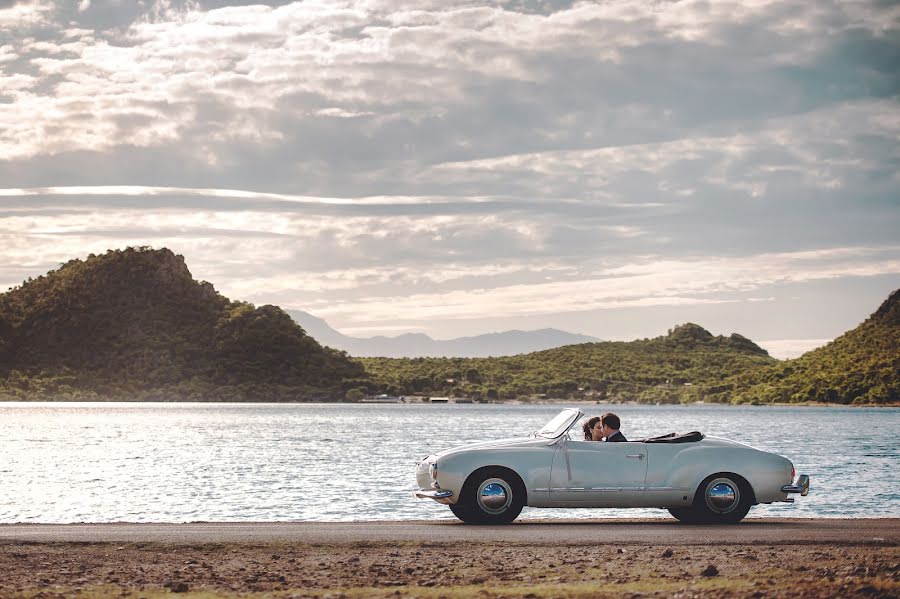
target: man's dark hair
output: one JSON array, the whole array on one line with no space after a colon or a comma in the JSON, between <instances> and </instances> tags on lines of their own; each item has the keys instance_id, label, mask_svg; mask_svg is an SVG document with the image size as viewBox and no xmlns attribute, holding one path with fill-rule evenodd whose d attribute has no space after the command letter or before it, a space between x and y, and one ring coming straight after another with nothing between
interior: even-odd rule
<instances>
[{"instance_id":1,"label":"man's dark hair","mask_svg":"<svg viewBox=\"0 0 900 599\"><path fill-rule=\"evenodd\" d=\"M619 417L613 413L606 413L601 416L601 422L605 425L614 430L619 430L621 425Z\"/></svg>"}]
</instances>

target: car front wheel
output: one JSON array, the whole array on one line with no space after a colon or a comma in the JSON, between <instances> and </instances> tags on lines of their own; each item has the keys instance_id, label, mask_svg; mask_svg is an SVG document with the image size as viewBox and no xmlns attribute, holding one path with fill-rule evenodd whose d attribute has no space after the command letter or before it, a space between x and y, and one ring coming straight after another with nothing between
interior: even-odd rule
<instances>
[{"instance_id":1,"label":"car front wheel","mask_svg":"<svg viewBox=\"0 0 900 599\"><path fill-rule=\"evenodd\" d=\"M525 503L525 488L520 478L513 472L504 468L492 467L481 469L470 475L463 486L457 504L450 506L451 511L461 520L470 524L506 524L512 522L520 513Z\"/></svg>"},{"instance_id":2,"label":"car front wheel","mask_svg":"<svg viewBox=\"0 0 900 599\"><path fill-rule=\"evenodd\" d=\"M753 504L752 491L747 483L739 477L729 474L718 474L709 477L702 482L698 488L692 505L688 508L672 508L668 511L680 521L691 523L736 523L744 518Z\"/></svg>"}]
</instances>

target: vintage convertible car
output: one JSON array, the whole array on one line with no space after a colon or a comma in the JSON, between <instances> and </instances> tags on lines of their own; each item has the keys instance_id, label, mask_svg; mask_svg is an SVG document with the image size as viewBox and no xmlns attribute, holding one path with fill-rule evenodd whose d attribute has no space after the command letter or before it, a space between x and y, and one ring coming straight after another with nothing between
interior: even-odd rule
<instances>
[{"instance_id":1,"label":"vintage convertible car","mask_svg":"<svg viewBox=\"0 0 900 599\"><path fill-rule=\"evenodd\" d=\"M590 442L572 438L568 432L584 414L578 409L565 409L539 430L526 437L471 444L431 455L417 463L417 482L420 489L414 493L416 497L432 499L449 506L455 516L467 523L511 523L526 505L534 507L664 507L679 521L699 523L733 523L742 520L753 504L794 501L788 494L808 495L809 477L803 474L797 476L789 459L729 440L692 433L617 443Z\"/></svg>"}]
</instances>

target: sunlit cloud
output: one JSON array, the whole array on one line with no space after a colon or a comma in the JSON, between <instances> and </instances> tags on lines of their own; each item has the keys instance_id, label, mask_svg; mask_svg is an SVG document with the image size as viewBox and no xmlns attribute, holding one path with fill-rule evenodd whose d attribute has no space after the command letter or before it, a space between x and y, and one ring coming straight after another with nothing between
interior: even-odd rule
<instances>
[{"instance_id":1,"label":"sunlit cloud","mask_svg":"<svg viewBox=\"0 0 900 599\"><path fill-rule=\"evenodd\" d=\"M307 196L228 189L184 188L149 186L69 186L63 187L20 188L0 189L0 196L13 198L33 196L48 198L55 196L89 196L101 197L108 196L123 197L150 198L163 196L185 198L200 197L247 200L273 200L281 202L309 204L366 206L449 203L467 202L471 203L503 201L503 198L477 197L440 197L418 196L414 197L396 196L381 196L348 198ZM53 204L45 200L44 204Z\"/></svg>"},{"instance_id":2,"label":"sunlit cloud","mask_svg":"<svg viewBox=\"0 0 900 599\"><path fill-rule=\"evenodd\" d=\"M501 313L507 316L530 316L561 312L572 312L629 307L669 306L718 303L731 300L721 298L723 292L751 293L777 283L793 283L827 279L900 275L900 260L890 256L899 248L894 247L887 251L868 248L839 248L827 251L767 254L738 258L679 260L658 259L623 265L600 272L597 278L464 290L438 294L422 294L400 297L373 297L342 305L325 302L309 307L314 313L348 322L373 322L403 314L406 321L419 321L423 324L433 318L452 319L476 318L481 314Z\"/></svg>"}]
</instances>

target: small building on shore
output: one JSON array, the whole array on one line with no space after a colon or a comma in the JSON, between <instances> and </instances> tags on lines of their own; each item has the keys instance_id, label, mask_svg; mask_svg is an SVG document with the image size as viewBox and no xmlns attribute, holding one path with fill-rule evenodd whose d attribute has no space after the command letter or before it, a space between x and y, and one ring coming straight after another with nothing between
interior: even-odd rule
<instances>
[{"instance_id":1,"label":"small building on shore","mask_svg":"<svg viewBox=\"0 0 900 599\"><path fill-rule=\"evenodd\" d=\"M404 403L404 396L392 396L384 394L374 396L368 396L359 401L362 403L389 404Z\"/></svg>"},{"instance_id":2,"label":"small building on shore","mask_svg":"<svg viewBox=\"0 0 900 599\"><path fill-rule=\"evenodd\" d=\"M431 397L426 400L427 403L442 404L469 404L474 403L472 399L468 397Z\"/></svg>"}]
</instances>

